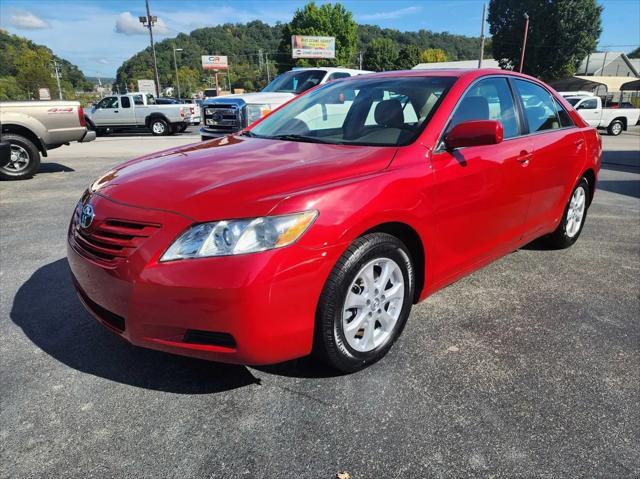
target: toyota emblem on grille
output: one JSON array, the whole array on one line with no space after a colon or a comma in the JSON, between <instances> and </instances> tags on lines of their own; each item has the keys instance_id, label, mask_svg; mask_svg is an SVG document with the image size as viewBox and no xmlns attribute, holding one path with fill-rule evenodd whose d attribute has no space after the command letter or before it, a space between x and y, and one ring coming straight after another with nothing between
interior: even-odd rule
<instances>
[{"instance_id":1,"label":"toyota emblem on grille","mask_svg":"<svg viewBox=\"0 0 640 479\"><path fill-rule=\"evenodd\" d=\"M84 229L88 228L91 225L95 215L93 207L89 203L83 206L81 213L79 224Z\"/></svg>"}]
</instances>

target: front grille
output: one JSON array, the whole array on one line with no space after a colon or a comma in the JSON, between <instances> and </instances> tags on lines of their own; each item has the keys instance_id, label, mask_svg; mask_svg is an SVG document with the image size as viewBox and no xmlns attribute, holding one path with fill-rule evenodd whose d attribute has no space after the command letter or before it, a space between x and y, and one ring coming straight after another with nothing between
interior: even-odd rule
<instances>
[{"instance_id":1,"label":"front grille","mask_svg":"<svg viewBox=\"0 0 640 479\"><path fill-rule=\"evenodd\" d=\"M230 132L234 132L243 128L241 109L232 105L219 103L221 104L208 104L203 107L204 117L204 123L205 128L219 131Z\"/></svg>"},{"instance_id":2,"label":"front grille","mask_svg":"<svg viewBox=\"0 0 640 479\"><path fill-rule=\"evenodd\" d=\"M149 237L159 229L161 225L120 219L107 219L100 221L86 229L80 227L79 222L82 206L80 202L74 214L70 230L70 236L72 240L72 244L78 252L90 258L106 264L113 264L126 258L131 254Z\"/></svg>"}]
</instances>

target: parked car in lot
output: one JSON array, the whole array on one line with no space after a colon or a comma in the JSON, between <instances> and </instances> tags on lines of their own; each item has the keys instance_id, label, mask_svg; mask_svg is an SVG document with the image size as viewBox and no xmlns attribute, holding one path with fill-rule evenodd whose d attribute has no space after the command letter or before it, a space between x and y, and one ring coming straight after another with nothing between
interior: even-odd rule
<instances>
[{"instance_id":1,"label":"parked car in lot","mask_svg":"<svg viewBox=\"0 0 640 479\"><path fill-rule=\"evenodd\" d=\"M190 125L192 115L196 109L180 103L172 104L156 104L156 100L153 95L146 93L130 93L125 95L116 95L105 97L92 108L87 119L87 123L90 128L96 130L98 134L104 134L109 132L136 129L147 129L154 135L168 135L185 130Z\"/></svg>"},{"instance_id":2,"label":"parked car in lot","mask_svg":"<svg viewBox=\"0 0 640 479\"><path fill-rule=\"evenodd\" d=\"M260 92L230 95L221 97L209 98L202 104L203 116L202 127L200 131L202 140L215 138L241 130L283 104L300 94L315 86L339 79L370 73L369 71L340 68L298 68L280 75L276 78Z\"/></svg>"},{"instance_id":3,"label":"parked car in lot","mask_svg":"<svg viewBox=\"0 0 640 479\"><path fill-rule=\"evenodd\" d=\"M603 107L601 98L597 96L570 96L565 98L578 112L590 126L601 129L606 129L609 134L615 136L619 135L630 126L636 125L640 117L640 109L631 107L627 107L631 104L616 105L607 109Z\"/></svg>"},{"instance_id":4,"label":"parked car in lot","mask_svg":"<svg viewBox=\"0 0 640 479\"><path fill-rule=\"evenodd\" d=\"M84 111L79 102L73 101L17 101L13 102L0 102L0 122L2 133L2 140L10 144L10 157L8 162L0 167L0 179L9 180L17 180L29 178L36 174L40 168L41 156L46 157L49 150L74 142L88 142L95 139L95 132L87 130Z\"/></svg>"},{"instance_id":5,"label":"parked car in lot","mask_svg":"<svg viewBox=\"0 0 640 479\"><path fill-rule=\"evenodd\" d=\"M68 232L68 258L79 298L98 321L133 344L168 352L232 363L267 364L313 354L342 371L355 371L383 357L403 330L413 304L462 277L539 237L554 249L571 246L580 236L595 189L601 154L600 136L568 104L538 80L521 74L491 70L414 70L375 74L332 82L301 96L239 134L141 157L110 170L85 192L74 211Z\"/></svg>"}]
</instances>

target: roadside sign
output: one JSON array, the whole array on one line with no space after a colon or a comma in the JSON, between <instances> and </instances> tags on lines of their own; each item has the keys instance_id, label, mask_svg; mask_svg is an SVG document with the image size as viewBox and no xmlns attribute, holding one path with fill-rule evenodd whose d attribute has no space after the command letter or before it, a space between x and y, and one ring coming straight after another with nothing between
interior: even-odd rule
<instances>
[{"instance_id":1,"label":"roadside sign","mask_svg":"<svg viewBox=\"0 0 640 479\"><path fill-rule=\"evenodd\" d=\"M138 91L141 92L145 93L149 93L157 97L155 81L153 80L142 79L137 81L138 85Z\"/></svg>"},{"instance_id":2,"label":"roadside sign","mask_svg":"<svg viewBox=\"0 0 640 479\"><path fill-rule=\"evenodd\" d=\"M291 37L292 53L292 58L335 58L335 37L310 36L292 35Z\"/></svg>"},{"instance_id":3,"label":"roadside sign","mask_svg":"<svg viewBox=\"0 0 640 479\"><path fill-rule=\"evenodd\" d=\"M51 100L50 90L47 88L40 88L39 91L39 99L42 100Z\"/></svg>"},{"instance_id":4,"label":"roadside sign","mask_svg":"<svg viewBox=\"0 0 640 479\"><path fill-rule=\"evenodd\" d=\"M228 56L208 55L201 56L202 64L202 68L205 70L228 70Z\"/></svg>"}]
</instances>

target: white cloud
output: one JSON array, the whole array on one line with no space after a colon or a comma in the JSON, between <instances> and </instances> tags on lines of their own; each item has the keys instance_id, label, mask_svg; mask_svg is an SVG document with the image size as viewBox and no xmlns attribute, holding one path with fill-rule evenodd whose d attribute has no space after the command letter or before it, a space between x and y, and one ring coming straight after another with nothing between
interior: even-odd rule
<instances>
[{"instance_id":1,"label":"white cloud","mask_svg":"<svg viewBox=\"0 0 640 479\"><path fill-rule=\"evenodd\" d=\"M9 23L15 27L21 29L36 30L41 29L45 29L50 27L49 23L37 16L31 12L24 10L16 10L10 15Z\"/></svg>"},{"instance_id":2,"label":"white cloud","mask_svg":"<svg viewBox=\"0 0 640 479\"><path fill-rule=\"evenodd\" d=\"M131 12L123 12L116 18L115 30L117 33L121 33L127 35L147 35L149 30L140 23L139 18L131 14ZM156 35L167 35L169 32L166 24L162 19L158 19L157 23L154 25L153 30Z\"/></svg>"},{"instance_id":3,"label":"white cloud","mask_svg":"<svg viewBox=\"0 0 640 479\"><path fill-rule=\"evenodd\" d=\"M413 6L396 10L386 11L368 14L360 15L359 18L363 20L385 20L396 19L405 16L417 13L422 9L418 6Z\"/></svg>"}]
</instances>

